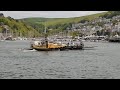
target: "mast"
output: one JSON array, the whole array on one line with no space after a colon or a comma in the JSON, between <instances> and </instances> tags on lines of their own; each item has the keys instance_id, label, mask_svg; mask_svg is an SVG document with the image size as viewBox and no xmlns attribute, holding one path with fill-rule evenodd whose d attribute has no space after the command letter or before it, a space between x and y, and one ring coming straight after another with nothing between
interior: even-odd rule
<instances>
[{"instance_id":1,"label":"mast","mask_svg":"<svg viewBox=\"0 0 120 90\"><path fill-rule=\"evenodd\" d=\"M44 34L45 32L45 38L46 48L48 48L48 41L47 36L48 38L47 34L46 23L45 21L45 29Z\"/></svg>"},{"instance_id":2,"label":"mast","mask_svg":"<svg viewBox=\"0 0 120 90\"><path fill-rule=\"evenodd\" d=\"M44 33L46 34L46 21L45 24L45 29Z\"/></svg>"}]
</instances>

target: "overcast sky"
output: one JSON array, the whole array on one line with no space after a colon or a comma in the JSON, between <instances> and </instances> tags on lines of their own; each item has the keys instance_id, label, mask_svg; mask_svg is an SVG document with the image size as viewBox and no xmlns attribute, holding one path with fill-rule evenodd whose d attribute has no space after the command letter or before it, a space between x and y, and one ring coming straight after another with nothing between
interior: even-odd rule
<instances>
[{"instance_id":1,"label":"overcast sky","mask_svg":"<svg viewBox=\"0 0 120 90\"><path fill-rule=\"evenodd\" d=\"M55 18L62 18L73 17L77 17L87 15L98 13L104 12L106 11L0 11L0 13L3 13L5 17L9 16L13 18L18 19L30 17L40 17Z\"/></svg>"}]
</instances>

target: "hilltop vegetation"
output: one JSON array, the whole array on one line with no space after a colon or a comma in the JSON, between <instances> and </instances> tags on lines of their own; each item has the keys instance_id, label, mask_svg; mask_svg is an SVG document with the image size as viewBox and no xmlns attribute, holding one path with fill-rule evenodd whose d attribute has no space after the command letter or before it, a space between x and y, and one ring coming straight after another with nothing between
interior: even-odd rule
<instances>
[{"instance_id":1,"label":"hilltop vegetation","mask_svg":"<svg viewBox=\"0 0 120 90\"><path fill-rule=\"evenodd\" d=\"M105 14L100 16L105 18L108 19L114 17L112 16L120 15L120 11L110 11Z\"/></svg>"},{"instance_id":2,"label":"hilltop vegetation","mask_svg":"<svg viewBox=\"0 0 120 90\"><path fill-rule=\"evenodd\" d=\"M72 26L72 24L77 23L82 23L86 21L90 21L101 16L106 14L108 12L103 12L105 13L101 13L85 16L80 17L68 18L26 18L21 21L23 21L28 24L32 26L34 28L39 32L43 32L45 24L46 24L48 30L49 28L50 30L51 31L47 31L51 33L52 32L58 32L66 30L67 28L71 28Z\"/></svg>"},{"instance_id":3,"label":"hilltop vegetation","mask_svg":"<svg viewBox=\"0 0 120 90\"><path fill-rule=\"evenodd\" d=\"M4 31L3 30L3 25L9 26L8 27L8 28L13 35L14 36L19 36L28 37L32 37L39 36L39 34L34 28L29 25L28 25L25 23L21 21L13 19L14 18L8 17L0 17L0 32Z\"/></svg>"},{"instance_id":4,"label":"hilltop vegetation","mask_svg":"<svg viewBox=\"0 0 120 90\"><path fill-rule=\"evenodd\" d=\"M99 17L110 18L114 17L112 16L120 15L120 11L108 11L110 12L106 12L95 14L90 15L86 16L77 17L71 18L38 18L40 17L36 18L28 18L22 19L27 23L36 24L34 23L40 24L44 24L45 21L48 27L52 25L62 24L69 23L78 23L82 21L83 20L91 21L92 20Z\"/></svg>"},{"instance_id":5,"label":"hilltop vegetation","mask_svg":"<svg viewBox=\"0 0 120 90\"><path fill-rule=\"evenodd\" d=\"M59 18L48 18L40 17L36 17L34 18L24 18L23 20L29 23L37 23L41 22L50 21L58 19Z\"/></svg>"},{"instance_id":6,"label":"hilltop vegetation","mask_svg":"<svg viewBox=\"0 0 120 90\"><path fill-rule=\"evenodd\" d=\"M80 21L85 19L90 20L92 20L102 15L106 14L106 12L102 13L96 14L85 16L80 17L68 18L28 18L22 19L27 23L31 23L32 24L36 23L40 24L44 24L45 21L47 25L48 26L60 24L71 23L76 23L80 22Z\"/></svg>"}]
</instances>

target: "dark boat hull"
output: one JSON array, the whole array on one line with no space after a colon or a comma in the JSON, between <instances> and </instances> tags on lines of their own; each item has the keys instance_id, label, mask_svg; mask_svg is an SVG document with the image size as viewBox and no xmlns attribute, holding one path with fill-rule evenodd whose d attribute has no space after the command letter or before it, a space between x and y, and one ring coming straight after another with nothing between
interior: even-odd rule
<instances>
[{"instance_id":1,"label":"dark boat hull","mask_svg":"<svg viewBox=\"0 0 120 90\"><path fill-rule=\"evenodd\" d=\"M109 42L120 42L120 39L109 39Z\"/></svg>"},{"instance_id":2,"label":"dark boat hull","mask_svg":"<svg viewBox=\"0 0 120 90\"><path fill-rule=\"evenodd\" d=\"M38 51L55 51L60 50L61 51L67 49L65 48L32 48Z\"/></svg>"},{"instance_id":3,"label":"dark boat hull","mask_svg":"<svg viewBox=\"0 0 120 90\"><path fill-rule=\"evenodd\" d=\"M109 40L109 42L120 42L120 40Z\"/></svg>"},{"instance_id":4,"label":"dark boat hull","mask_svg":"<svg viewBox=\"0 0 120 90\"><path fill-rule=\"evenodd\" d=\"M83 46L67 46L66 49L71 50L79 50L83 49Z\"/></svg>"},{"instance_id":5,"label":"dark boat hull","mask_svg":"<svg viewBox=\"0 0 120 90\"><path fill-rule=\"evenodd\" d=\"M68 47L60 48L32 48L38 51L53 51L60 50L58 51L71 50L82 50L83 48L83 46L66 46Z\"/></svg>"}]
</instances>

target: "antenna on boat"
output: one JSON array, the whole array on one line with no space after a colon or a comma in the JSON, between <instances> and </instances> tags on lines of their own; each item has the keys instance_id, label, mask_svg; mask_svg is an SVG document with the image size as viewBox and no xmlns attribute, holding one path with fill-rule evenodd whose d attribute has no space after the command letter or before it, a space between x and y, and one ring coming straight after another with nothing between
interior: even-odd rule
<instances>
[{"instance_id":1,"label":"antenna on boat","mask_svg":"<svg viewBox=\"0 0 120 90\"><path fill-rule=\"evenodd\" d=\"M45 23L45 31L44 31L46 35L46 21Z\"/></svg>"},{"instance_id":2,"label":"antenna on boat","mask_svg":"<svg viewBox=\"0 0 120 90\"><path fill-rule=\"evenodd\" d=\"M48 44L47 33L46 22L45 23L45 32L44 30L45 36L46 48L48 48Z\"/></svg>"}]
</instances>

